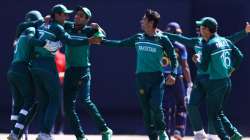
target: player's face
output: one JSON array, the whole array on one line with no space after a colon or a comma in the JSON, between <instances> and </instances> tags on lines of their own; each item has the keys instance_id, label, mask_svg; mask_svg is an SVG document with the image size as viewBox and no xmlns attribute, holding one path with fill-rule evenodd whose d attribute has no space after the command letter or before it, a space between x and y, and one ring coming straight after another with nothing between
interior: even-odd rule
<instances>
[{"instance_id":1,"label":"player's face","mask_svg":"<svg viewBox=\"0 0 250 140\"><path fill-rule=\"evenodd\" d=\"M202 37L208 37L210 34L209 28L204 26L200 26L200 33Z\"/></svg>"},{"instance_id":2,"label":"player's face","mask_svg":"<svg viewBox=\"0 0 250 140\"><path fill-rule=\"evenodd\" d=\"M147 17L144 15L140 22L141 24L141 28L143 31L147 30L152 27L152 22L149 22Z\"/></svg>"},{"instance_id":3,"label":"player's face","mask_svg":"<svg viewBox=\"0 0 250 140\"><path fill-rule=\"evenodd\" d=\"M68 14L64 13L57 13L59 14L55 14L55 20L60 23L63 24L65 20L69 19L68 18Z\"/></svg>"},{"instance_id":4,"label":"player's face","mask_svg":"<svg viewBox=\"0 0 250 140\"><path fill-rule=\"evenodd\" d=\"M85 13L82 11L80 10L76 12L74 19L76 24L79 25L83 25L87 24L88 20L86 17Z\"/></svg>"}]
</instances>

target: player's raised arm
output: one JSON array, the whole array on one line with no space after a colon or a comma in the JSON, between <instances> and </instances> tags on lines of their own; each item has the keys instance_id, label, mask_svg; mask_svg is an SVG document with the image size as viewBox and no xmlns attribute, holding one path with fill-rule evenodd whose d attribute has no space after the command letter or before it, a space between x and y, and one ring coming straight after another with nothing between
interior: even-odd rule
<instances>
[{"instance_id":1,"label":"player's raised arm","mask_svg":"<svg viewBox=\"0 0 250 140\"><path fill-rule=\"evenodd\" d=\"M245 29L239 32L233 34L233 35L225 37L228 39L233 43L237 43L238 42L246 37L247 37L247 36L250 31L250 26L248 22L246 22L246 24Z\"/></svg>"},{"instance_id":2,"label":"player's raised arm","mask_svg":"<svg viewBox=\"0 0 250 140\"><path fill-rule=\"evenodd\" d=\"M166 32L162 32L164 36L165 35L168 36L169 39L175 41L177 41L191 48L192 48L199 43L199 38L196 37L192 38L191 38L181 35L174 34Z\"/></svg>"}]
</instances>

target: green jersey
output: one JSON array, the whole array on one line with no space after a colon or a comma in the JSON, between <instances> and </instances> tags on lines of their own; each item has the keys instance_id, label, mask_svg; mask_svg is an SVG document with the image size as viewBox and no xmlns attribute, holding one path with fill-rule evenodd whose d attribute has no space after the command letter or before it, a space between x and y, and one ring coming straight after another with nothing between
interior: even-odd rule
<instances>
[{"instance_id":1,"label":"green jersey","mask_svg":"<svg viewBox=\"0 0 250 140\"><path fill-rule=\"evenodd\" d=\"M72 47L72 46L68 44L64 44L65 48L66 64L66 68L73 67L86 67L90 66L89 55L89 45L84 45L77 47ZM73 39L84 39L84 38L93 36L97 31L89 26L84 26L83 28L79 29L74 28L74 24L69 22L67 22L64 27L65 27L66 32L70 34Z\"/></svg>"},{"instance_id":2,"label":"green jersey","mask_svg":"<svg viewBox=\"0 0 250 140\"><path fill-rule=\"evenodd\" d=\"M203 57L202 57L200 66L204 71L208 71L209 73L209 79L221 79L229 77L232 70L232 69L236 69L240 66L239 65L242 60L243 56L239 49L230 41L216 34L210 38L206 43L205 40L201 41L205 44L202 50Z\"/></svg>"},{"instance_id":3,"label":"green jersey","mask_svg":"<svg viewBox=\"0 0 250 140\"><path fill-rule=\"evenodd\" d=\"M36 31L35 28L31 27L28 28L22 32L18 39L17 39L15 47L14 54L13 58L12 63L19 62L21 61L29 63L30 59L31 53L33 50L32 44L30 40L34 36Z\"/></svg>"},{"instance_id":4,"label":"green jersey","mask_svg":"<svg viewBox=\"0 0 250 140\"><path fill-rule=\"evenodd\" d=\"M120 41L116 40L117 41L108 40L104 40L103 43L104 45L112 47L113 46L121 47L125 46L130 47L135 47L137 54L137 60L136 73L148 72L152 72L163 71L163 67L161 65L161 60L165 50L165 52L170 59L171 63L171 71L173 75L176 75L177 67L177 60L173 45L171 43L168 38L168 37L158 33L153 36L149 36L144 33L139 33L131 37Z\"/></svg>"},{"instance_id":5,"label":"green jersey","mask_svg":"<svg viewBox=\"0 0 250 140\"><path fill-rule=\"evenodd\" d=\"M48 25L44 25L46 24L41 25L38 29L39 35L38 34L39 39L44 41L44 45L46 43L45 40L60 41L65 44L67 44L73 46L77 46L88 45L88 40L87 38L83 38L73 39L69 34L65 32L64 27L59 24L60 23L54 22ZM45 57L54 57L54 55L48 51L48 50L44 48L40 48L40 45L39 47L35 47L35 54L36 56Z\"/></svg>"},{"instance_id":6,"label":"green jersey","mask_svg":"<svg viewBox=\"0 0 250 140\"><path fill-rule=\"evenodd\" d=\"M202 59L202 49L204 44L202 44L202 37L195 37L191 38L180 35L173 34L165 32L163 32L163 34L168 36L170 40L172 40L177 41L184 44L188 47L194 49L195 53L198 54ZM247 33L243 30L241 31L236 33L230 36L226 37L226 38L230 40L231 42L236 43L247 36ZM197 75L199 75L210 74L206 71L205 71L198 66L200 65L197 65Z\"/></svg>"}]
</instances>

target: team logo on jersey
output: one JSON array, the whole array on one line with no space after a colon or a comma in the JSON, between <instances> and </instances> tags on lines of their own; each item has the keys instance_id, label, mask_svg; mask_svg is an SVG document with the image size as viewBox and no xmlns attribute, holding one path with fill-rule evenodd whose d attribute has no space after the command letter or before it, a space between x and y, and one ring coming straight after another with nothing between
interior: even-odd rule
<instances>
[{"instance_id":1,"label":"team logo on jersey","mask_svg":"<svg viewBox=\"0 0 250 140\"><path fill-rule=\"evenodd\" d=\"M154 48L146 46L139 46L139 50L142 51L151 52L155 53L157 51L156 48Z\"/></svg>"}]
</instances>

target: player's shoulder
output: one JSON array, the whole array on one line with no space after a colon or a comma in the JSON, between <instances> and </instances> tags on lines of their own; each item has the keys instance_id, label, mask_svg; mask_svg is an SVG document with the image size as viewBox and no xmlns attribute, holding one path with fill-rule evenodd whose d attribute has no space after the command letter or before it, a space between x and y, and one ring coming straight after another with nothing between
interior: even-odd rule
<instances>
[{"instance_id":1,"label":"player's shoulder","mask_svg":"<svg viewBox=\"0 0 250 140\"><path fill-rule=\"evenodd\" d=\"M25 29L21 34L22 35L24 35L35 34L36 30L36 28L34 27L29 27Z\"/></svg>"},{"instance_id":2,"label":"player's shoulder","mask_svg":"<svg viewBox=\"0 0 250 140\"><path fill-rule=\"evenodd\" d=\"M64 27L58 23L54 22L52 22L49 26L50 30L57 30L64 31Z\"/></svg>"},{"instance_id":3,"label":"player's shoulder","mask_svg":"<svg viewBox=\"0 0 250 140\"><path fill-rule=\"evenodd\" d=\"M142 32L138 32L140 33L137 33L133 36L142 37L144 36L144 33Z\"/></svg>"},{"instance_id":4,"label":"player's shoulder","mask_svg":"<svg viewBox=\"0 0 250 140\"><path fill-rule=\"evenodd\" d=\"M165 33L164 35L164 32L160 31L156 31L155 37L156 36L163 39L168 39L168 37Z\"/></svg>"}]
</instances>

